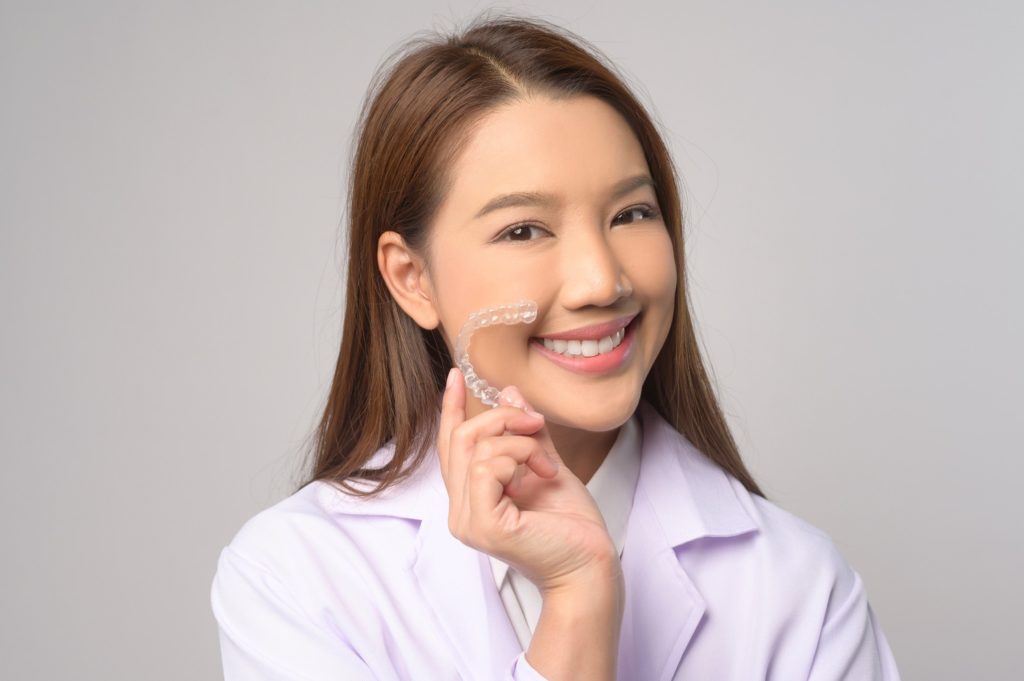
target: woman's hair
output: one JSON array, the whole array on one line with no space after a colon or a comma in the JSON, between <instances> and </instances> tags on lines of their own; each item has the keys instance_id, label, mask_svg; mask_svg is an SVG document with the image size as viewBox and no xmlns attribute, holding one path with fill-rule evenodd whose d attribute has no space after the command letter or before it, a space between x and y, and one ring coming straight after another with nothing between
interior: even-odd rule
<instances>
[{"instance_id":1,"label":"woman's hair","mask_svg":"<svg viewBox=\"0 0 1024 681\"><path fill-rule=\"evenodd\" d=\"M393 299L379 271L376 256L379 236L388 229L398 232L412 250L426 256L432 220L452 181L449 170L477 121L500 106L534 94L560 99L587 94L610 104L631 127L643 149L673 249L678 281L672 327L642 389L642 396L682 435L752 492L764 496L743 463L710 384L697 343L688 303L682 237L682 212L674 167L667 149L651 119L609 62L578 36L542 20L484 14L458 34L413 38L382 64L372 82L357 125L357 145L352 162L348 202L349 229L346 304L340 352L325 409L314 434L311 468L301 486L320 479L334 482L352 494L370 496L402 481L422 462L436 435L439 397L453 363L440 329L421 329ZM395 455L381 468L364 468L373 454L393 438ZM365 493L346 484L351 477L377 482L375 489Z\"/></svg>"}]
</instances>

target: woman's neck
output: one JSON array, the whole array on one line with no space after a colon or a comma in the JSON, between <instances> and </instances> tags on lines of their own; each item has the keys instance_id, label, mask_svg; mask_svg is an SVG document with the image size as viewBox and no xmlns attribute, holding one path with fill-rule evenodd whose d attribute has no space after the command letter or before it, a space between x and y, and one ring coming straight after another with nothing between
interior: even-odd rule
<instances>
[{"instance_id":1,"label":"woman's neck","mask_svg":"<svg viewBox=\"0 0 1024 681\"><path fill-rule=\"evenodd\" d=\"M595 432L577 429L549 422L547 426L558 453L566 466L586 485L604 461L618 436L619 428L604 432Z\"/></svg>"}]
</instances>

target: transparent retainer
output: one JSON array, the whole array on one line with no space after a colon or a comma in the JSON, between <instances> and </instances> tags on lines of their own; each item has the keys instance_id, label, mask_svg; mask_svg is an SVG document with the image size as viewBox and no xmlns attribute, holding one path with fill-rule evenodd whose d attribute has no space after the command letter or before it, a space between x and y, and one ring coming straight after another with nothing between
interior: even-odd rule
<instances>
[{"instance_id":1,"label":"transparent retainer","mask_svg":"<svg viewBox=\"0 0 1024 681\"><path fill-rule=\"evenodd\" d=\"M470 338L475 331L481 328L501 324L511 325L519 323L530 323L536 320L538 310L537 303L531 300L522 300L518 302L483 308L470 314L460 330L455 347L456 363L463 374L466 386L481 402L493 408L499 406L498 397L500 390L490 385L477 375L470 362L469 351Z\"/></svg>"}]
</instances>

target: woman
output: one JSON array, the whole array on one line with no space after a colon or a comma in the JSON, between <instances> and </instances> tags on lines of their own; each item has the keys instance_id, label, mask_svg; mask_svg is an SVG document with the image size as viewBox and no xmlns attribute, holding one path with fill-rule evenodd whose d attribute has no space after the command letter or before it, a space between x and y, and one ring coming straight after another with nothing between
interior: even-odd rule
<instances>
[{"instance_id":1,"label":"woman","mask_svg":"<svg viewBox=\"0 0 1024 681\"><path fill-rule=\"evenodd\" d=\"M313 473L296 493L247 522L222 553L212 591L227 679L898 679L891 651L866 599L862 582L825 533L767 501L741 461L702 364L687 303L679 198L671 159L653 123L613 69L576 37L543 22L503 18L478 21L458 36L415 42L373 85L362 116L351 180L347 305L339 361L319 431ZM502 389L500 404L491 409L470 392L452 357L461 327L475 310L520 300L536 302L535 320L476 331L471 359L480 376Z\"/></svg>"}]
</instances>

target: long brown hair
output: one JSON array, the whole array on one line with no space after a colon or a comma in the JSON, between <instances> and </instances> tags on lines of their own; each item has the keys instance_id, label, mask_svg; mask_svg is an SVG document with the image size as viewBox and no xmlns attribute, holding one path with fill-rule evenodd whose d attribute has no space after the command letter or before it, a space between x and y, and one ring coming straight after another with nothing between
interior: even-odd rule
<instances>
[{"instance_id":1,"label":"long brown hair","mask_svg":"<svg viewBox=\"0 0 1024 681\"><path fill-rule=\"evenodd\" d=\"M671 236L678 278L673 326L642 388L642 395L675 429L756 495L764 496L742 461L706 373L691 319L685 275L681 207L674 165L657 128L611 64L581 37L542 20L484 13L460 33L413 38L384 62L371 83L357 126L357 145L352 162L348 201L349 230L346 305L340 351L327 402L316 431L310 471L301 486L318 479L333 481L352 494L371 496L405 479L422 461L433 441L440 395L452 361L439 329L423 330L395 303L379 271L376 258L378 239L385 230L396 230L414 252L425 252L431 222L450 182L447 171L476 120L503 104L535 92L557 98L584 95L598 97L619 112L636 134L649 166L663 218ZM384 467L364 468L373 453L393 439L394 455ZM350 477L376 481L376 488L365 493L346 484Z\"/></svg>"}]
</instances>

